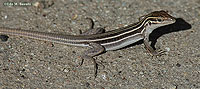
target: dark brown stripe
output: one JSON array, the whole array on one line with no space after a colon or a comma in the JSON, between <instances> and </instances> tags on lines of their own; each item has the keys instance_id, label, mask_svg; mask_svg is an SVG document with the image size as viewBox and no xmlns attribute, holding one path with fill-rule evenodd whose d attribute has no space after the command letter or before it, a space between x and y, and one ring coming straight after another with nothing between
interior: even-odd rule
<instances>
[{"instance_id":1,"label":"dark brown stripe","mask_svg":"<svg viewBox=\"0 0 200 89\"><path fill-rule=\"evenodd\" d=\"M142 24L141 28L140 28L137 30L133 31L129 33L124 34L115 38L112 38L104 40L93 41L87 40L89 41L74 42L70 42L70 43L81 44L87 44L88 42L91 43L92 42L102 44L116 41L121 39L132 35L137 33L141 33L142 30L145 29L146 26L144 25L148 25L146 24L150 22L150 20L146 20L143 25L143 23L140 23L140 26ZM135 27L133 28L126 29L126 31L129 31L135 29ZM104 38L106 37L105 35Z\"/></svg>"}]
</instances>

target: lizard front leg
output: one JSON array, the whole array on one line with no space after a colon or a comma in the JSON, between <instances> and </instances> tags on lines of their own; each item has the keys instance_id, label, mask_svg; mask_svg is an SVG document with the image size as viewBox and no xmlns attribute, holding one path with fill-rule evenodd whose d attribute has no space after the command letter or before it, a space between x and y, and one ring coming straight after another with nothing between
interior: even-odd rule
<instances>
[{"instance_id":1,"label":"lizard front leg","mask_svg":"<svg viewBox=\"0 0 200 89\"><path fill-rule=\"evenodd\" d=\"M158 56L159 54L159 52L158 52L151 47L149 43L149 38L148 37L144 37L144 43L145 47L149 53L153 56Z\"/></svg>"},{"instance_id":2,"label":"lizard front leg","mask_svg":"<svg viewBox=\"0 0 200 89\"><path fill-rule=\"evenodd\" d=\"M158 52L159 51L154 50L150 45L149 40L149 36L147 35L145 36L144 37L144 43L145 47L147 50L151 55L152 56L159 56L163 55L165 51L162 51L162 50Z\"/></svg>"}]
</instances>

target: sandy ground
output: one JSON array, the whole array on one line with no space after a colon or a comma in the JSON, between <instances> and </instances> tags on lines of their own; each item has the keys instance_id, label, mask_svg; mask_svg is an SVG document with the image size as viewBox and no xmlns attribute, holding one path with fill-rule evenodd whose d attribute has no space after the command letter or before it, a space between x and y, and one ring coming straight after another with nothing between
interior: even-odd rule
<instances>
[{"instance_id":1,"label":"sandy ground","mask_svg":"<svg viewBox=\"0 0 200 89\"><path fill-rule=\"evenodd\" d=\"M40 0L0 0L0 27L20 28L28 30L66 34L70 34L74 35L79 34L79 30L86 31L89 27L89 23L85 18L87 17L92 18L95 22L95 27L106 27L106 30L110 30L125 26L126 25L137 22L139 17L153 11L162 10L168 10L171 15L177 18L177 23L157 29L151 34L150 38L154 47L158 50L163 50L167 51L166 54L156 58L151 57L144 48L142 41L120 50L114 51L109 51L99 56L95 57L98 62L100 63L99 66L97 78L94 79L93 64L91 60L85 60L83 66L77 67L78 63L80 63L80 55L88 48L75 47L49 42L13 36L9 36L8 42L0 42L0 88L7 89L15 88L19 89L24 88L35 88L39 89L56 88L67 88L72 89L79 88L117 89L121 88L122 89L162 89L200 89L200 32L199 28L200 24L200 0L48 0L44 1Z\"/></svg>"}]
</instances>

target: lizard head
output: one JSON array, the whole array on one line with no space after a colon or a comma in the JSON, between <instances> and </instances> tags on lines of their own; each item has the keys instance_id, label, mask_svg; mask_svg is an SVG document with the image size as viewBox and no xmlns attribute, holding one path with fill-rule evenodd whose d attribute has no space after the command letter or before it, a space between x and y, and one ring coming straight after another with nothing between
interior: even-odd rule
<instances>
[{"instance_id":1,"label":"lizard head","mask_svg":"<svg viewBox=\"0 0 200 89\"><path fill-rule=\"evenodd\" d=\"M162 10L160 11L155 11L143 16L139 18L140 22L141 20L145 21L149 21L150 23L150 25L157 25L162 26L170 24L175 23L176 19L170 15L169 15L167 11Z\"/></svg>"}]
</instances>

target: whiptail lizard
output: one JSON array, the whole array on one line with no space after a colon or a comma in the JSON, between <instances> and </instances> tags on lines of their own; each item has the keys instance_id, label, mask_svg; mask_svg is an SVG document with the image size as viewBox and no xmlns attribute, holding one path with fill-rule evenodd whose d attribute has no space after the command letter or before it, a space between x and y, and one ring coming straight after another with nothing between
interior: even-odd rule
<instances>
[{"instance_id":1,"label":"whiptail lizard","mask_svg":"<svg viewBox=\"0 0 200 89\"><path fill-rule=\"evenodd\" d=\"M144 16L140 17L139 22L120 28L105 32L103 28L99 28L95 29L92 28L84 33L80 35L64 35L51 33L41 32L26 30L11 28L4 27L0 27L0 34L9 35L13 35L31 38L58 43L70 45L81 46L90 47L90 49L83 53L82 59L89 59L93 60L95 72L95 78L97 74L97 64L94 58L93 57L98 55L103 52L111 50L116 50L124 47L143 39L144 40L144 44L147 50L154 56L159 55L159 52L155 51L150 45L148 41L149 41L149 34L155 29L162 26L174 23L176 21L175 18L170 15L166 12L166 11L163 10L159 11L155 11Z\"/></svg>"}]
</instances>

